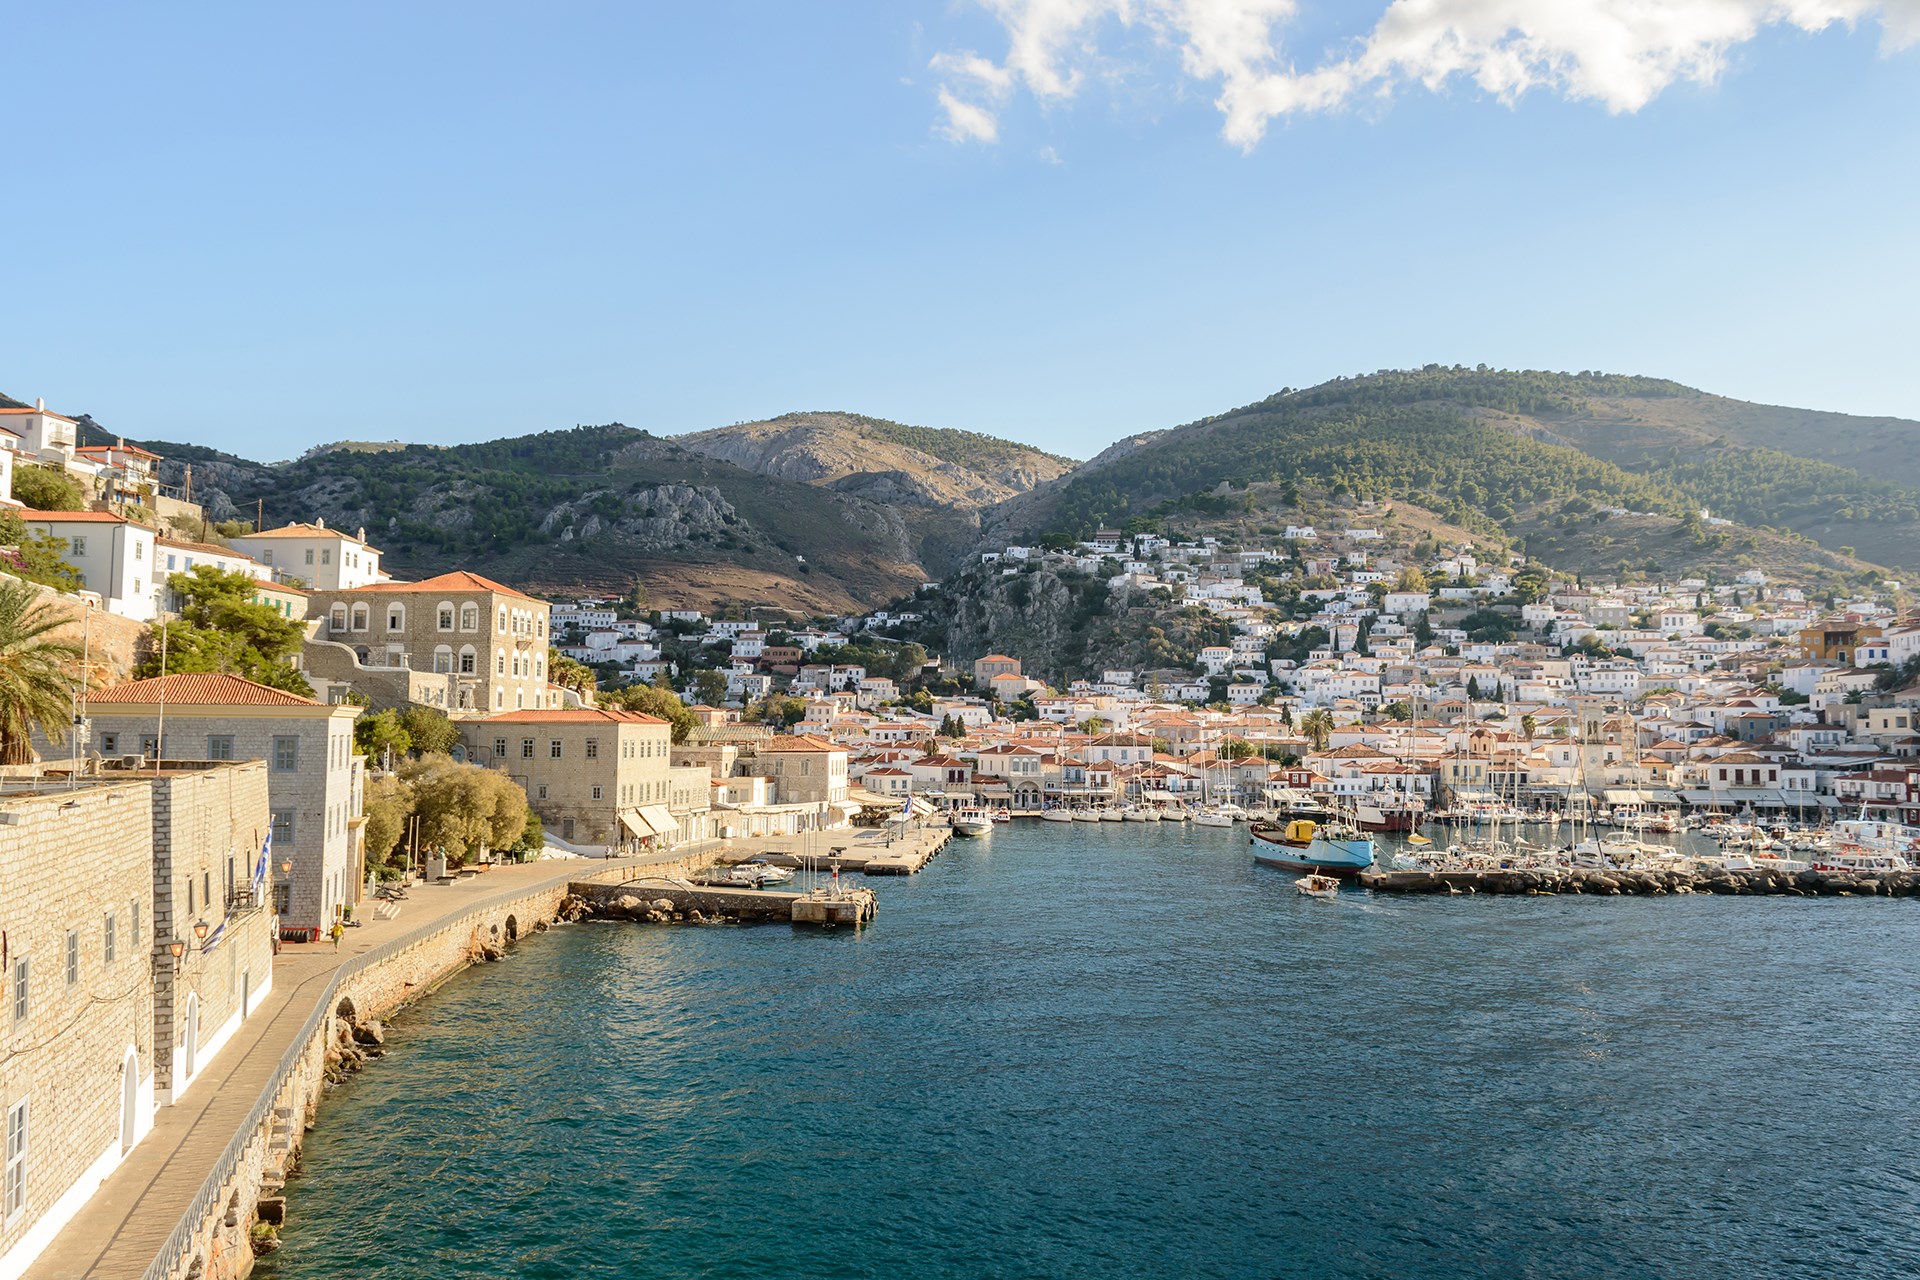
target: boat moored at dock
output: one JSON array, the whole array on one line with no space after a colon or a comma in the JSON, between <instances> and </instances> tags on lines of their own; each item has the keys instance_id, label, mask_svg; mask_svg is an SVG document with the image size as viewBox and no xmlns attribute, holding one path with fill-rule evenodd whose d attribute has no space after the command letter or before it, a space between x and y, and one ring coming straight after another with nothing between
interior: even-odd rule
<instances>
[{"instance_id":1,"label":"boat moored at dock","mask_svg":"<svg viewBox=\"0 0 1920 1280\"><path fill-rule=\"evenodd\" d=\"M1255 862L1285 870L1350 878L1373 866L1375 859L1375 842L1352 827L1339 823L1321 825L1306 819L1296 819L1283 826L1256 823L1251 832L1250 841Z\"/></svg>"}]
</instances>

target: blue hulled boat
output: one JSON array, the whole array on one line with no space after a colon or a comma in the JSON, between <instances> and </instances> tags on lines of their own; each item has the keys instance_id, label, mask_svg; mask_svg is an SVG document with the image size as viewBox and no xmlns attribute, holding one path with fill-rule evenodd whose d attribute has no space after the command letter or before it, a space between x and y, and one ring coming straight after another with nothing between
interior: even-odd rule
<instances>
[{"instance_id":1,"label":"blue hulled boat","mask_svg":"<svg viewBox=\"0 0 1920 1280\"><path fill-rule=\"evenodd\" d=\"M1342 823L1321 825L1309 820L1297 819L1282 826L1258 822L1252 829L1250 840L1255 862L1289 871L1352 878L1374 864L1375 843L1352 827Z\"/></svg>"}]
</instances>

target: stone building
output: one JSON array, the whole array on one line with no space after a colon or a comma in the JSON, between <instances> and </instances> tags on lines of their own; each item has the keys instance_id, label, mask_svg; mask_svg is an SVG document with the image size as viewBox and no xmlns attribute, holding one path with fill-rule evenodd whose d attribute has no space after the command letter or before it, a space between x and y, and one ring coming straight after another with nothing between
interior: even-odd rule
<instances>
[{"instance_id":1,"label":"stone building","mask_svg":"<svg viewBox=\"0 0 1920 1280\"><path fill-rule=\"evenodd\" d=\"M349 685L380 705L404 705L410 701L438 707L452 715L549 708L560 705L547 685L551 605L489 579L462 570L414 583L386 582L344 590L316 590L308 600L309 617L322 620L317 635L304 647L303 666L314 683Z\"/></svg>"},{"instance_id":2,"label":"stone building","mask_svg":"<svg viewBox=\"0 0 1920 1280\"><path fill-rule=\"evenodd\" d=\"M1020 676L1022 672L1020 660L1006 655L996 653L977 659L973 665L974 687L983 689L990 688L995 678L1004 675Z\"/></svg>"},{"instance_id":3,"label":"stone building","mask_svg":"<svg viewBox=\"0 0 1920 1280\"><path fill-rule=\"evenodd\" d=\"M353 725L361 709L351 705L329 705L222 673L183 673L114 685L91 698L88 708L93 748L104 759L126 756L173 761L265 761L275 861L292 860L291 877L276 880L274 904L283 932L324 931L359 899L363 876L363 761L353 753ZM165 743L158 742L162 713L165 719Z\"/></svg>"},{"instance_id":4,"label":"stone building","mask_svg":"<svg viewBox=\"0 0 1920 1280\"><path fill-rule=\"evenodd\" d=\"M264 870L259 864L272 822L269 764L262 759L230 764L168 764L156 774L141 773L152 790L153 933L155 938L154 1013L157 1028L154 1081L156 1099L163 1104L178 1101L272 986L272 915L264 908L287 854L276 846ZM166 948L174 941L184 948L177 961Z\"/></svg>"},{"instance_id":5,"label":"stone building","mask_svg":"<svg viewBox=\"0 0 1920 1280\"><path fill-rule=\"evenodd\" d=\"M17 1275L45 1247L153 1124L154 1090L152 799L149 787L93 783L18 793L22 780L9 779L10 793L0 800L0 973L5 974L0 1022L0 1100L5 1162L0 1181L0 1275Z\"/></svg>"},{"instance_id":6,"label":"stone building","mask_svg":"<svg viewBox=\"0 0 1920 1280\"><path fill-rule=\"evenodd\" d=\"M570 844L626 849L643 845L669 846L678 840L677 825L670 811L670 723L636 712L591 708L513 710L460 725L471 761L503 770L523 788L548 833Z\"/></svg>"},{"instance_id":7,"label":"stone building","mask_svg":"<svg viewBox=\"0 0 1920 1280\"><path fill-rule=\"evenodd\" d=\"M811 735L776 736L758 745L753 756L741 762L748 775L769 779L775 788L774 803L781 806L811 806L818 814L818 826L833 826L847 821L861 806L848 801L848 749Z\"/></svg>"}]
</instances>

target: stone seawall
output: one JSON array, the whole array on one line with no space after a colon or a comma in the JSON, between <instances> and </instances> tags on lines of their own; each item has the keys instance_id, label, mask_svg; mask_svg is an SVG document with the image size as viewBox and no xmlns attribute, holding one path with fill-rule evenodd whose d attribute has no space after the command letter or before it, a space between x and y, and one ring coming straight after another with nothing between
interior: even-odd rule
<instances>
[{"instance_id":1,"label":"stone seawall","mask_svg":"<svg viewBox=\"0 0 1920 1280\"><path fill-rule=\"evenodd\" d=\"M498 956L505 947L556 921L570 881L560 878L537 887L481 900L455 918L433 922L346 963L313 992L305 1023L253 1113L211 1171L196 1201L147 1271L143 1280L241 1280L254 1265L253 1233L257 1222L277 1223L285 1210L281 1192L309 1127L314 1123L328 1083L357 1062L366 1044L379 1038L378 1020L416 1000L473 963ZM711 864L710 854L695 855L574 874L571 883L612 883L638 876L688 876Z\"/></svg>"},{"instance_id":2,"label":"stone seawall","mask_svg":"<svg viewBox=\"0 0 1920 1280\"><path fill-rule=\"evenodd\" d=\"M1409 894L1450 894L1545 895L1558 894L1651 896L1694 893L1744 895L1920 897L1920 873L1865 874L1811 871L1791 872L1767 868L1700 871L1673 870L1524 869L1452 872L1440 871L1362 872L1357 882L1373 891Z\"/></svg>"}]
</instances>

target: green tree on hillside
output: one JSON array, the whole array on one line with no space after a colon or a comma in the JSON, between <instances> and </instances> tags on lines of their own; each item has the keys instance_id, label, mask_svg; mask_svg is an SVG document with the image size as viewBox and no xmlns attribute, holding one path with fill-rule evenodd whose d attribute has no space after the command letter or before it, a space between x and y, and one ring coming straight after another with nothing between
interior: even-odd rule
<instances>
[{"instance_id":1,"label":"green tree on hillside","mask_svg":"<svg viewBox=\"0 0 1920 1280\"><path fill-rule=\"evenodd\" d=\"M170 575L167 586L183 601L178 618L153 629L149 651L135 672L142 677L185 672L219 672L232 674L289 692L311 697L314 692L300 671L290 664L303 644L304 626L253 600L260 584L244 573L224 571L209 565L197 565L191 571ZM163 634L166 665L162 668Z\"/></svg>"},{"instance_id":2,"label":"green tree on hillside","mask_svg":"<svg viewBox=\"0 0 1920 1280\"><path fill-rule=\"evenodd\" d=\"M82 511L86 505L86 497L80 486L63 471L37 465L23 465L14 470L11 495L32 510L47 511Z\"/></svg>"},{"instance_id":3,"label":"green tree on hillside","mask_svg":"<svg viewBox=\"0 0 1920 1280\"><path fill-rule=\"evenodd\" d=\"M1314 709L1301 718L1299 726L1300 732L1308 738L1315 752L1325 751L1335 727L1330 713L1324 709Z\"/></svg>"}]
</instances>

